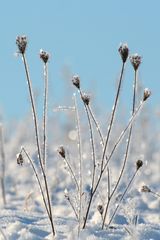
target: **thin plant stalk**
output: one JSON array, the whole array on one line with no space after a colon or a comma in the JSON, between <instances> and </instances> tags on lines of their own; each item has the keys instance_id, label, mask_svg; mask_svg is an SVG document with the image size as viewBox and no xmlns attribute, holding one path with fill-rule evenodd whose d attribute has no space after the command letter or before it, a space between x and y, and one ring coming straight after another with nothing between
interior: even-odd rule
<instances>
[{"instance_id":1,"label":"thin plant stalk","mask_svg":"<svg viewBox=\"0 0 160 240\"><path fill-rule=\"evenodd\" d=\"M4 145L3 132L3 128L1 124L0 125L0 150L2 163L1 164L2 171L1 172L1 184L2 194L3 204L5 207L6 203L6 197L5 182L5 163L6 161L5 156Z\"/></svg>"},{"instance_id":2,"label":"thin plant stalk","mask_svg":"<svg viewBox=\"0 0 160 240\"><path fill-rule=\"evenodd\" d=\"M89 104L88 106L87 106L92 119L95 124L97 132L98 132L100 139L102 145L104 146L104 138L102 132L98 123L96 119L90 106Z\"/></svg>"},{"instance_id":3,"label":"thin plant stalk","mask_svg":"<svg viewBox=\"0 0 160 240\"><path fill-rule=\"evenodd\" d=\"M42 169L43 167L42 160L42 156L41 152L39 136L38 123L37 115L36 111L35 102L34 100L32 86L31 81L29 73L29 70L26 57L25 54L22 54L22 59L24 64L25 70L27 81L28 86L29 90L29 94L31 103L31 105L33 116L35 131L36 142L38 154L38 156L40 163Z\"/></svg>"},{"instance_id":4,"label":"thin plant stalk","mask_svg":"<svg viewBox=\"0 0 160 240\"><path fill-rule=\"evenodd\" d=\"M78 147L79 157L79 225L78 234L80 231L81 225L82 209L82 196L83 186L82 169L82 150L81 133L80 126L79 113L77 105L76 95L74 95L74 99L75 113L76 113L75 116L77 132Z\"/></svg>"},{"instance_id":5,"label":"thin plant stalk","mask_svg":"<svg viewBox=\"0 0 160 240\"><path fill-rule=\"evenodd\" d=\"M88 106L87 106L92 119L95 124L97 131L99 135L102 146L103 148L104 146L104 139L102 133L102 132L98 123L96 119L90 106L89 104ZM107 168L107 175L108 179L107 183L108 187L108 198L109 200L110 192L110 171L108 166ZM102 218L103 220L103 217L101 214Z\"/></svg>"},{"instance_id":6,"label":"thin plant stalk","mask_svg":"<svg viewBox=\"0 0 160 240\"><path fill-rule=\"evenodd\" d=\"M127 125L123 131L121 133L111 152L107 159L107 161L104 166L103 170L105 170L108 165L109 162L115 151L125 135L130 126L132 125L135 119L142 108L145 102L146 101L141 101L139 105L135 111L133 115L130 119Z\"/></svg>"},{"instance_id":7,"label":"thin plant stalk","mask_svg":"<svg viewBox=\"0 0 160 240\"><path fill-rule=\"evenodd\" d=\"M108 199L107 205L105 211L103 220L102 224L102 228L103 230L104 226L106 219L107 214L110 202L113 196L119 185L120 181L122 178L123 173L125 169L126 163L128 158L130 145L132 133L132 124L129 131L129 133L127 143L126 149L124 157L124 159L120 173L120 174L117 181L111 194ZM133 88L133 93L132 110L132 117L135 111L136 99L137 80L137 70L135 70L135 74Z\"/></svg>"},{"instance_id":8,"label":"thin plant stalk","mask_svg":"<svg viewBox=\"0 0 160 240\"><path fill-rule=\"evenodd\" d=\"M86 104L84 103L83 99L83 95L81 91L82 90L79 90L80 94L81 97L84 104L85 109L88 121L90 136L91 143L92 155L93 166L92 175L91 186L90 197L86 213L84 218L84 222L82 227L83 229L85 228L88 217L89 212L91 205L93 197L93 193L95 180L96 168L96 160L95 149L93 133L92 125L91 120L89 113L89 111Z\"/></svg>"},{"instance_id":9,"label":"thin plant stalk","mask_svg":"<svg viewBox=\"0 0 160 240\"><path fill-rule=\"evenodd\" d=\"M124 63L123 61L120 75L119 84L118 82L118 87L116 95L115 100L113 107L113 109L111 115L110 124L109 122L108 130L105 142L103 151L102 155L101 170L102 171L104 164L105 155L107 150L109 140L112 128L115 115L117 107L119 97L120 93L121 87L123 76L125 64L125 61Z\"/></svg>"},{"instance_id":10,"label":"thin plant stalk","mask_svg":"<svg viewBox=\"0 0 160 240\"><path fill-rule=\"evenodd\" d=\"M39 135L38 127L38 123L36 111L34 100L32 86L30 77L29 72L28 66L26 58L25 53L22 53L22 59L24 64L26 76L28 85L30 98L31 102L31 105L33 116L35 130L36 140L38 155L40 165L42 172L43 177L45 185L46 192L48 204L50 215L50 219L52 230L53 236L55 236L55 231L53 222L52 211L50 196L49 192L47 178L44 169L42 159L40 144Z\"/></svg>"},{"instance_id":11,"label":"thin plant stalk","mask_svg":"<svg viewBox=\"0 0 160 240\"><path fill-rule=\"evenodd\" d=\"M79 191L79 187L78 182L75 175L71 165L70 164L69 160L65 157L67 156L65 156L64 160L67 165L70 172L71 176L73 179L77 188L78 193ZM68 156L69 159L69 154L67 154Z\"/></svg>"},{"instance_id":12,"label":"thin plant stalk","mask_svg":"<svg viewBox=\"0 0 160 240\"><path fill-rule=\"evenodd\" d=\"M44 96L43 111L43 164L45 169L46 161L46 151L47 137L47 133L46 135L47 129L47 113L48 97L48 64L46 63L44 63Z\"/></svg>"},{"instance_id":13,"label":"thin plant stalk","mask_svg":"<svg viewBox=\"0 0 160 240\"><path fill-rule=\"evenodd\" d=\"M120 204L124 198L124 197L126 194L134 179L139 169L136 169L136 171L134 173L127 186L120 199L118 204L111 217L109 221L108 226L110 225L118 209L120 205Z\"/></svg>"},{"instance_id":14,"label":"thin plant stalk","mask_svg":"<svg viewBox=\"0 0 160 240\"><path fill-rule=\"evenodd\" d=\"M76 217L77 221L79 221L79 217L77 212L74 206L74 205L71 200L69 196L66 196L67 199Z\"/></svg>"},{"instance_id":15,"label":"thin plant stalk","mask_svg":"<svg viewBox=\"0 0 160 240\"><path fill-rule=\"evenodd\" d=\"M47 204L45 197L43 188L41 182L40 178L39 177L38 173L36 169L33 161L29 154L25 149L23 146L21 149L21 153L23 151L27 157L31 165L36 178L39 186L40 188L41 193L45 207L49 218L50 218L50 215Z\"/></svg>"},{"instance_id":16,"label":"thin plant stalk","mask_svg":"<svg viewBox=\"0 0 160 240\"><path fill-rule=\"evenodd\" d=\"M151 190L150 189L150 193L151 193L156 196L160 198L160 194L155 192Z\"/></svg>"}]
</instances>

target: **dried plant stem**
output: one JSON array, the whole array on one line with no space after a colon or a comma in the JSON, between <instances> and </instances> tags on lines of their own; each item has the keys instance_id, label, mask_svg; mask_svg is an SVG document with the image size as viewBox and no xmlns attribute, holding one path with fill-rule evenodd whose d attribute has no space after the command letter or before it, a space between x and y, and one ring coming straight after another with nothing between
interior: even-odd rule
<instances>
[{"instance_id":1,"label":"dried plant stem","mask_svg":"<svg viewBox=\"0 0 160 240\"><path fill-rule=\"evenodd\" d=\"M48 64L46 63L44 63L44 96L43 111L43 162L44 168L45 170L46 160L46 151L47 137L47 133L46 135L47 129L47 112L48 96Z\"/></svg>"},{"instance_id":2,"label":"dried plant stem","mask_svg":"<svg viewBox=\"0 0 160 240\"><path fill-rule=\"evenodd\" d=\"M108 128L108 130L105 142L103 151L102 155L101 170L102 171L104 164L105 155L107 150L109 140L112 128L115 115L117 107L119 97L120 93L121 87L123 76L125 64L123 61L122 65L121 74L120 72L120 77L118 85L117 93L116 94L115 101L113 106L113 110L112 110L110 122Z\"/></svg>"},{"instance_id":3,"label":"dried plant stem","mask_svg":"<svg viewBox=\"0 0 160 240\"><path fill-rule=\"evenodd\" d=\"M100 137L100 140L103 146L104 146L104 138L102 132L98 123L96 119L90 106L89 104L88 106L87 106L92 119L96 127L96 129Z\"/></svg>"},{"instance_id":4,"label":"dried plant stem","mask_svg":"<svg viewBox=\"0 0 160 240\"><path fill-rule=\"evenodd\" d=\"M119 185L120 181L122 178L123 173L125 169L126 163L128 158L130 145L132 132L132 124L129 131L129 132L127 144L125 153L124 158L124 159L120 173L117 181L108 199L107 205L105 210L102 226L102 230L104 227L104 226L106 219L107 214L110 202ZM133 93L132 110L132 117L135 111L136 99L137 80L137 70L135 70L135 74L133 88Z\"/></svg>"},{"instance_id":5,"label":"dried plant stem","mask_svg":"<svg viewBox=\"0 0 160 240\"><path fill-rule=\"evenodd\" d=\"M55 236L55 231L53 222L52 211L51 202L49 192L47 178L44 169L42 159L40 144L39 135L38 127L38 123L36 111L34 100L32 86L30 77L29 72L27 61L25 55L25 53L22 53L22 59L24 64L26 76L28 85L30 98L31 102L31 105L33 116L35 130L36 142L38 154L39 161L42 172L43 177L46 191L47 198L49 211L50 213L50 221L52 229L53 236Z\"/></svg>"},{"instance_id":6,"label":"dried plant stem","mask_svg":"<svg viewBox=\"0 0 160 240\"><path fill-rule=\"evenodd\" d=\"M24 64L25 70L27 81L28 86L29 90L29 94L30 98L32 111L34 123L35 131L36 142L38 154L38 156L42 170L43 168L41 153L40 142L38 127L38 123L36 110L35 105L33 94L32 86L30 77L29 72L28 66L25 54L22 54L22 59Z\"/></svg>"},{"instance_id":7,"label":"dried plant stem","mask_svg":"<svg viewBox=\"0 0 160 240\"><path fill-rule=\"evenodd\" d=\"M88 121L90 136L91 145L92 153L93 168L92 173L91 188L90 197L86 213L84 217L84 222L82 227L83 229L85 228L88 217L89 212L91 205L93 197L93 193L95 180L96 168L96 160L95 149L93 133L92 125L91 120L89 113L89 111L86 104L83 101L85 109ZM83 100L83 95L81 91L82 90L79 90L81 98L82 98L82 102Z\"/></svg>"},{"instance_id":8,"label":"dried plant stem","mask_svg":"<svg viewBox=\"0 0 160 240\"><path fill-rule=\"evenodd\" d=\"M104 165L104 161L108 145L109 141L112 128L113 124L116 111L119 97L122 83L123 76L125 64L125 63L123 60L121 71L119 80L118 87L114 103L111 115L110 124L109 122L108 130L102 154L101 166L100 175L100 180L101 178L101 177L104 171L103 167ZM108 182L108 201L110 198L109 194L110 184L110 178L109 169L107 166ZM108 209L108 205L107 203L106 209ZM102 225L104 224L103 222ZM98 188L98 185L97 186Z\"/></svg>"},{"instance_id":9,"label":"dried plant stem","mask_svg":"<svg viewBox=\"0 0 160 240\"><path fill-rule=\"evenodd\" d=\"M118 204L111 217L109 221L108 226L110 225L118 209L120 205L120 204L124 198L124 197L126 194L134 179L139 169L136 169L136 170L129 182L127 186L120 199Z\"/></svg>"},{"instance_id":10,"label":"dried plant stem","mask_svg":"<svg viewBox=\"0 0 160 240\"><path fill-rule=\"evenodd\" d=\"M138 114L142 108L145 102L146 101L141 101L139 105L135 111L133 115L130 119L127 125L124 130L123 130L118 138L118 139L113 148L107 159L107 161L104 166L103 171L105 170L109 162L115 151L125 135L127 131L133 123Z\"/></svg>"},{"instance_id":11,"label":"dried plant stem","mask_svg":"<svg viewBox=\"0 0 160 240\"><path fill-rule=\"evenodd\" d=\"M66 157L65 156L64 160L67 165L70 172L71 176L73 179L77 188L78 193L79 191L79 187L78 182L75 175L71 165L70 164L70 163ZM69 159L69 155L68 153L68 157Z\"/></svg>"},{"instance_id":12,"label":"dried plant stem","mask_svg":"<svg viewBox=\"0 0 160 240\"><path fill-rule=\"evenodd\" d=\"M6 197L5 182L5 161L6 163L5 158L4 144L3 133L3 128L1 124L0 126L0 150L2 163L1 166L2 170L1 173L1 184L2 194L3 204L5 207L6 203Z\"/></svg>"},{"instance_id":13,"label":"dried plant stem","mask_svg":"<svg viewBox=\"0 0 160 240\"><path fill-rule=\"evenodd\" d=\"M80 232L81 225L82 211L82 197L83 185L82 170L83 170L82 167L82 150L81 137L80 122L79 117L79 113L77 105L76 95L74 95L74 100L75 112L75 114L76 112L75 117L77 132L78 147L79 159L79 224L78 235Z\"/></svg>"},{"instance_id":14,"label":"dried plant stem","mask_svg":"<svg viewBox=\"0 0 160 240\"><path fill-rule=\"evenodd\" d=\"M40 189L44 204L49 218L50 218L50 215L47 204L45 197L43 188L41 182L40 178L39 177L38 173L36 169L33 161L29 154L25 149L23 146L21 149L21 153L23 151L27 157L31 165L36 178Z\"/></svg>"},{"instance_id":15,"label":"dried plant stem","mask_svg":"<svg viewBox=\"0 0 160 240\"><path fill-rule=\"evenodd\" d=\"M96 119L90 106L91 105L88 105L88 109L92 119L95 124L97 131L100 137L100 140L102 144L102 147L104 147L104 139L99 125ZM110 171L108 166L107 168L107 175L108 179L107 183L108 187L108 198L109 200L110 192ZM102 216L102 220L103 220L103 216L101 215Z\"/></svg>"},{"instance_id":16,"label":"dried plant stem","mask_svg":"<svg viewBox=\"0 0 160 240\"><path fill-rule=\"evenodd\" d=\"M74 205L71 200L69 196L68 195L67 199L76 217L77 221L79 221L79 217L77 212L74 206Z\"/></svg>"},{"instance_id":17,"label":"dried plant stem","mask_svg":"<svg viewBox=\"0 0 160 240\"><path fill-rule=\"evenodd\" d=\"M160 198L160 194L155 192L151 190L150 189L150 193L151 193L156 196Z\"/></svg>"}]
</instances>

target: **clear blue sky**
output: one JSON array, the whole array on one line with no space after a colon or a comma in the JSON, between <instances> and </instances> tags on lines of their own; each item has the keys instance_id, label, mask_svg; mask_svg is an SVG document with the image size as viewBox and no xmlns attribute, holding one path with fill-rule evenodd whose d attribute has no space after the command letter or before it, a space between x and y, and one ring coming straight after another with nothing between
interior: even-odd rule
<instances>
[{"instance_id":1,"label":"clear blue sky","mask_svg":"<svg viewBox=\"0 0 160 240\"><path fill-rule=\"evenodd\" d=\"M159 58L160 52L160 0L149 1L143 0L73 0L30 0L24 1L16 0L12 1L6 0L1 2L0 27L1 34L0 57L0 109L3 113L5 118L20 118L27 114L29 108L27 94L26 82L22 62L20 58L16 58L14 54L17 49L15 43L16 36L22 34L26 34L29 40L29 44L27 50L27 55L34 87L41 91L43 86L42 71L42 64L38 57L39 49L45 49L51 53L50 68L49 72L50 80L50 107L52 110L52 105L64 104L64 96L70 99L70 93L69 88L67 96L67 84L65 78L73 73L80 74L82 81L83 89L87 89L90 92L96 92L96 97L95 101L105 106L110 106L113 100L115 85L117 79L120 71L121 63L117 50L121 42L127 42L131 53L137 52L143 56L143 63L140 70L140 78L144 86L151 88L152 92L152 97L151 104L158 106L160 103L160 62ZM125 77L126 87L124 86L126 97L129 95L131 87L130 83L133 79L133 70L128 62Z\"/></svg>"}]
</instances>

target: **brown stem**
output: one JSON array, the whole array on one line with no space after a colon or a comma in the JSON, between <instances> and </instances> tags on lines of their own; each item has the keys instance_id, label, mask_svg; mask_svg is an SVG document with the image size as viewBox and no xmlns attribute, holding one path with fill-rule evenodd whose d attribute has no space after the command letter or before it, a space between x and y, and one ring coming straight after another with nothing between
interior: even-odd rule
<instances>
[{"instance_id":1,"label":"brown stem","mask_svg":"<svg viewBox=\"0 0 160 240\"><path fill-rule=\"evenodd\" d=\"M44 63L44 96L43 111L43 164L45 169L46 161L46 151L47 135L46 136L47 129L47 112L48 96L48 67L47 63Z\"/></svg>"},{"instance_id":2,"label":"brown stem","mask_svg":"<svg viewBox=\"0 0 160 240\"><path fill-rule=\"evenodd\" d=\"M83 227L82 228L84 229L86 225L86 222L88 218L89 211L91 206L92 200L93 196L92 198L92 194L94 187L95 178L96 170L96 157L95 152L94 139L93 134L92 125L89 113L89 111L86 104L83 101L85 109L88 121L89 127L90 137L91 143L92 155L93 165L92 180L91 185L90 198L87 209L84 219ZM82 90L79 90L81 98L82 98L82 102L83 100L83 95L81 91Z\"/></svg>"},{"instance_id":3,"label":"brown stem","mask_svg":"<svg viewBox=\"0 0 160 240\"><path fill-rule=\"evenodd\" d=\"M55 236L55 231L53 221L52 213L51 202L49 193L48 184L46 176L43 165L42 160L41 150L40 145L39 134L38 127L38 123L36 111L34 100L33 94L31 81L30 77L29 72L27 61L25 55L25 53L22 54L22 59L24 63L25 71L28 85L30 98L31 102L31 105L33 116L35 131L36 140L38 155L39 161L42 172L43 177L46 191L47 198L48 204L50 215L50 221L52 229L53 236Z\"/></svg>"},{"instance_id":4,"label":"brown stem","mask_svg":"<svg viewBox=\"0 0 160 240\"><path fill-rule=\"evenodd\" d=\"M102 155L101 170L103 169L105 156L108 145L109 140L112 128L115 115L117 107L119 96L121 87L122 81L124 70L125 63L123 61L120 77L118 87L116 95L115 100L113 107L113 108L110 121L108 128L108 130L105 142L103 151Z\"/></svg>"},{"instance_id":5,"label":"brown stem","mask_svg":"<svg viewBox=\"0 0 160 240\"><path fill-rule=\"evenodd\" d=\"M131 125L129 132L127 144L126 148L125 155L121 171L120 170L120 174L112 192L110 196L109 201L110 202L113 196L119 185L120 181L122 178L122 176L124 172L126 164L128 158L130 145L132 132L132 127ZM136 102L136 97L137 81L137 69L135 72L135 75L133 87L133 93L132 110L132 116L134 115ZM102 226L102 230L104 227L104 226L106 219L107 214L109 205L109 202L106 207L104 216Z\"/></svg>"}]
</instances>

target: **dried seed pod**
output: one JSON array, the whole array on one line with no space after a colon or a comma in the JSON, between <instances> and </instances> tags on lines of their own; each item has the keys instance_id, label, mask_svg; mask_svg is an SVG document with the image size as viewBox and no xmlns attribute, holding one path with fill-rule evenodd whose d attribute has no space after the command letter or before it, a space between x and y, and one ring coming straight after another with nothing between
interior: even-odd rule
<instances>
[{"instance_id":1,"label":"dried seed pod","mask_svg":"<svg viewBox=\"0 0 160 240\"><path fill-rule=\"evenodd\" d=\"M143 161L141 160L137 160L136 164L137 170L143 166Z\"/></svg>"},{"instance_id":2,"label":"dried seed pod","mask_svg":"<svg viewBox=\"0 0 160 240\"><path fill-rule=\"evenodd\" d=\"M57 151L58 151L59 155L60 154L62 158L65 158L65 150L63 146L60 146Z\"/></svg>"},{"instance_id":3,"label":"dried seed pod","mask_svg":"<svg viewBox=\"0 0 160 240\"><path fill-rule=\"evenodd\" d=\"M80 79L78 75L74 75L72 78L72 82L74 86L76 86L79 90L80 88Z\"/></svg>"},{"instance_id":4,"label":"dried seed pod","mask_svg":"<svg viewBox=\"0 0 160 240\"><path fill-rule=\"evenodd\" d=\"M45 51L41 49L40 51L40 55L39 53L40 57L44 63L47 63L49 58L49 53L48 53Z\"/></svg>"},{"instance_id":5,"label":"dried seed pod","mask_svg":"<svg viewBox=\"0 0 160 240\"><path fill-rule=\"evenodd\" d=\"M143 97L143 101L145 101L150 97L151 93L151 91L147 88L145 88L144 91Z\"/></svg>"},{"instance_id":6,"label":"dried seed pod","mask_svg":"<svg viewBox=\"0 0 160 240\"><path fill-rule=\"evenodd\" d=\"M82 95L82 99L85 104L88 105L89 105L90 100L90 96L84 93Z\"/></svg>"},{"instance_id":7,"label":"dried seed pod","mask_svg":"<svg viewBox=\"0 0 160 240\"><path fill-rule=\"evenodd\" d=\"M140 56L136 53L136 54L131 55L130 57L130 61L135 71L136 71L141 63L141 61L142 57Z\"/></svg>"},{"instance_id":8,"label":"dried seed pod","mask_svg":"<svg viewBox=\"0 0 160 240\"><path fill-rule=\"evenodd\" d=\"M24 162L24 161L23 157L21 153L18 153L17 156L17 164L22 166Z\"/></svg>"},{"instance_id":9,"label":"dried seed pod","mask_svg":"<svg viewBox=\"0 0 160 240\"><path fill-rule=\"evenodd\" d=\"M125 63L128 57L129 53L129 49L127 44L125 43L126 44L121 44L118 50L122 59L123 63Z\"/></svg>"},{"instance_id":10,"label":"dried seed pod","mask_svg":"<svg viewBox=\"0 0 160 240\"><path fill-rule=\"evenodd\" d=\"M97 209L101 215L103 214L104 210L104 209L103 205L100 205L100 203L97 207Z\"/></svg>"},{"instance_id":11,"label":"dried seed pod","mask_svg":"<svg viewBox=\"0 0 160 240\"><path fill-rule=\"evenodd\" d=\"M143 187L142 185L141 192L151 192L150 188L148 186L144 185Z\"/></svg>"},{"instance_id":12,"label":"dried seed pod","mask_svg":"<svg viewBox=\"0 0 160 240\"><path fill-rule=\"evenodd\" d=\"M16 43L18 47L20 53L23 54L24 54L26 49L27 43L27 37L24 35L20 36L17 36L16 41Z\"/></svg>"}]
</instances>

